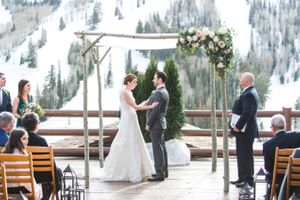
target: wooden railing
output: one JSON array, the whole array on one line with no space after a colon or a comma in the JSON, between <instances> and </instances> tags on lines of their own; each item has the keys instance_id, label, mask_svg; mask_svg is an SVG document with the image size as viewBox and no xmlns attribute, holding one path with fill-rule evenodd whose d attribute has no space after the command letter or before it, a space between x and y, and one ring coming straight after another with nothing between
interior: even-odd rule
<instances>
[{"instance_id":1,"label":"wooden railing","mask_svg":"<svg viewBox=\"0 0 300 200\"><path fill-rule=\"evenodd\" d=\"M286 119L287 123L287 130L291 130L292 122L292 118L296 118L300 117L300 111L294 111L290 108L283 108L282 110L274 111L266 111L260 110L256 113L258 118L269 118L276 114L280 113L284 115ZM83 129L40 129L39 132L40 135L53 136L83 136L84 134ZM47 117L83 117L83 111L75 110L45 110ZM54 152L56 156L84 156L84 148L54 148ZM181 130L183 136L211 137L211 129L191 129L185 128ZM209 110L184 110L186 117L191 118L208 118L212 115ZM191 154L193 156L200 156L211 157L211 149L190 148ZM111 128L104 128L103 134L106 136L113 136L117 133L117 129ZM103 117L119 117L119 111L103 111ZM260 137L272 137L271 131L262 130L260 133ZM98 136L98 129L88 129L89 136ZM90 147L90 156L98 156L98 148L94 148ZM88 117L98 117L98 111L88 111ZM217 137L222 137L224 131L218 128L217 133ZM254 155L262 155L262 151L258 149L254 149ZM217 111L216 116L219 118L223 117L221 111ZM230 155L235 155L235 149L230 149L229 152ZM104 152L106 155L109 151L109 147L104 147ZM222 151L220 148L217 155L222 156Z\"/></svg>"}]
</instances>

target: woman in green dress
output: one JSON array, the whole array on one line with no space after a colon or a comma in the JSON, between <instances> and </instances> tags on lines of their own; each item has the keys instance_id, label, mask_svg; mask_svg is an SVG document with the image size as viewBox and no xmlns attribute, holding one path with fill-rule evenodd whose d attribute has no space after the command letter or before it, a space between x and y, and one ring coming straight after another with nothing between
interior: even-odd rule
<instances>
[{"instance_id":1,"label":"woman in green dress","mask_svg":"<svg viewBox=\"0 0 300 200\"><path fill-rule=\"evenodd\" d=\"M21 117L22 109L26 107L27 104L34 102L33 96L31 95L30 94L31 86L29 81L24 79L23 79L19 81L18 86L18 94L15 98L13 102L13 114L17 119L17 127L22 126L21 121Z\"/></svg>"}]
</instances>

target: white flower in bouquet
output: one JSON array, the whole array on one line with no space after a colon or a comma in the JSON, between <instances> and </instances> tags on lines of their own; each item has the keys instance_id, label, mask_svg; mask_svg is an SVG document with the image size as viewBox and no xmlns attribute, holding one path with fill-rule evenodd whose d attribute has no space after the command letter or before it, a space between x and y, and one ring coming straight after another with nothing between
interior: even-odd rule
<instances>
[{"instance_id":1,"label":"white flower in bouquet","mask_svg":"<svg viewBox=\"0 0 300 200\"><path fill-rule=\"evenodd\" d=\"M215 36L213 39L213 40L215 43L219 42L219 37Z\"/></svg>"},{"instance_id":2,"label":"white flower in bouquet","mask_svg":"<svg viewBox=\"0 0 300 200\"><path fill-rule=\"evenodd\" d=\"M220 48L224 48L225 46L225 42L221 40L221 41L218 42L218 44Z\"/></svg>"},{"instance_id":3,"label":"white flower in bouquet","mask_svg":"<svg viewBox=\"0 0 300 200\"><path fill-rule=\"evenodd\" d=\"M205 29L204 27L202 31L203 35L207 36L208 34L209 36L211 32L210 31L206 26Z\"/></svg>"},{"instance_id":4,"label":"white flower in bouquet","mask_svg":"<svg viewBox=\"0 0 300 200\"><path fill-rule=\"evenodd\" d=\"M180 40L181 43L184 44L185 44L185 39L181 37Z\"/></svg>"},{"instance_id":5,"label":"white flower in bouquet","mask_svg":"<svg viewBox=\"0 0 300 200\"><path fill-rule=\"evenodd\" d=\"M221 62L217 64L217 67L220 68L224 68L224 64Z\"/></svg>"},{"instance_id":6,"label":"white flower in bouquet","mask_svg":"<svg viewBox=\"0 0 300 200\"><path fill-rule=\"evenodd\" d=\"M223 26L219 28L218 31L219 34L223 34L223 35L227 33L227 28Z\"/></svg>"},{"instance_id":7,"label":"white flower in bouquet","mask_svg":"<svg viewBox=\"0 0 300 200\"><path fill-rule=\"evenodd\" d=\"M45 112L44 111L38 103L28 103L30 104L25 104L27 105L23 108L22 108L21 112L21 116L26 115L24 114L29 113L33 112L36 113L39 117L40 118L44 117Z\"/></svg>"},{"instance_id":8,"label":"white flower in bouquet","mask_svg":"<svg viewBox=\"0 0 300 200\"><path fill-rule=\"evenodd\" d=\"M193 41L197 41L198 39L197 35L194 35L192 38Z\"/></svg>"}]
</instances>

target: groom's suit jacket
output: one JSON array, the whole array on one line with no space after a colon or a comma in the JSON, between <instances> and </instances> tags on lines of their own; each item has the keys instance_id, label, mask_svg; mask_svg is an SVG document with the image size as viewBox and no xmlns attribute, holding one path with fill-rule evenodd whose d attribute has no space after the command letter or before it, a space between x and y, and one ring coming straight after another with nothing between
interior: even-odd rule
<instances>
[{"instance_id":1,"label":"groom's suit jacket","mask_svg":"<svg viewBox=\"0 0 300 200\"><path fill-rule=\"evenodd\" d=\"M154 102L158 102L159 103L155 108L148 110L147 111L147 125L149 126L150 130L162 130L167 129L167 125L166 118L167 109L169 101L169 96L168 91L167 91L165 86L160 86L162 87L157 88L154 93L150 97L148 101L148 105L150 105Z\"/></svg>"},{"instance_id":2,"label":"groom's suit jacket","mask_svg":"<svg viewBox=\"0 0 300 200\"><path fill-rule=\"evenodd\" d=\"M0 113L4 111L12 112L12 106L10 94L7 90L3 89L2 90L2 104L0 101Z\"/></svg>"}]
</instances>

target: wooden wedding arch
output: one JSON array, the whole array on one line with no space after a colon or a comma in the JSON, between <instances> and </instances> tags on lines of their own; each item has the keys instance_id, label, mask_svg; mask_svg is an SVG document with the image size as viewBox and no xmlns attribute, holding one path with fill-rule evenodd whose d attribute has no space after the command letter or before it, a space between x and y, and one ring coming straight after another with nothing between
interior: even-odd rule
<instances>
[{"instance_id":1,"label":"wooden wedding arch","mask_svg":"<svg viewBox=\"0 0 300 200\"><path fill-rule=\"evenodd\" d=\"M84 139L85 181L85 187L89 189L89 158L88 127L88 108L87 110L88 100L87 96L88 92L87 88L88 84L88 75L87 58L86 60L87 53L92 51L93 55L94 62L96 63L97 71L98 86L99 128L99 155L100 167L103 167L104 160L103 145L103 123L102 94L102 87L100 69L100 65L104 59L111 49L113 47L141 50L175 49L178 38L178 33L158 34L125 34L117 33L95 32L83 32L75 32L75 35L82 40L82 48L81 55L83 59L83 119ZM215 123L212 123L212 137L216 137L216 127ZM107 48L101 57L99 54L99 47ZM124 43L119 43L118 39L129 40L132 42L129 43L125 41ZM216 111L213 107L211 115L214 119L216 115ZM212 148L213 152L217 152L216 142L215 144L214 142ZM216 158L214 158L212 162L216 162ZM133 45L132 41L136 41ZM105 41L103 41L108 38L111 38ZM143 41L143 43L138 41ZM144 44L148 42L148 44Z\"/></svg>"}]
</instances>

